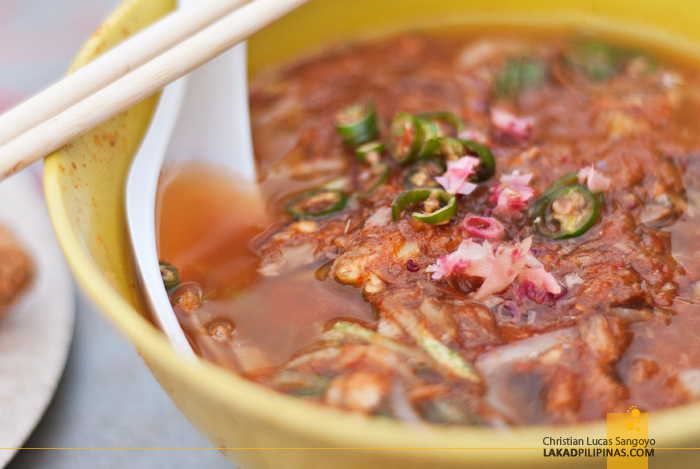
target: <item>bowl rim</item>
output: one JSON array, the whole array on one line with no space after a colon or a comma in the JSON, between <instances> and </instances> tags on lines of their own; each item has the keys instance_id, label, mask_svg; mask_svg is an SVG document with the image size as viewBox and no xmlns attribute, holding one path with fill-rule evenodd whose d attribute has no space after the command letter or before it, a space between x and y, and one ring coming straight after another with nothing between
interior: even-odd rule
<instances>
[{"instance_id":1,"label":"bowl rim","mask_svg":"<svg viewBox=\"0 0 700 469\"><path fill-rule=\"evenodd\" d=\"M99 306L102 313L130 339L147 363L152 360L178 381L196 389L198 395L211 399L237 412L245 412L252 418L273 422L278 426L315 440L348 443L341 448L358 449L388 449L407 452L417 449L538 449L534 451L499 451L500 462L541 463L539 451L542 447L522 447L534 434L548 436L554 434L581 438L607 434L605 421L565 426L527 426L504 429L477 427L445 427L430 424L414 426L376 417L367 417L313 403L273 391L208 362L191 363L179 356L163 335L120 294L95 263L72 225L61 187L61 162L68 154L62 149L46 158L44 168L45 194L50 215L60 244L79 284ZM700 435L700 419L691 416L700 416L700 403L653 412L654 433L662 435L670 441L687 441L689 437ZM97 32L82 48L71 69L79 68L98 54L102 38L139 4L151 0L127 0L110 15ZM434 460L465 460L462 452L444 451L430 454ZM471 462L495 463L493 452L469 452Z\"/></svg>"}]
</instances>

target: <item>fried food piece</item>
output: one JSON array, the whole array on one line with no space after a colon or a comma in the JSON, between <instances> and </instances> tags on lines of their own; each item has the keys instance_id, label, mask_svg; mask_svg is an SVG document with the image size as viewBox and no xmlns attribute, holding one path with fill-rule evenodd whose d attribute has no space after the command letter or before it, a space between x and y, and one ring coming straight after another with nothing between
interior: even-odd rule
<instances>
[{"instance_id":1,"label":"fried food piece","mask_svg":"<svg viewBox=\"0 0 700 469\"><path fill-rule=\"evenodd\" d=\"M11 310L10 306L16 303L21 296L30 286L35 276L35 267L33 262L26 250L17 239L6 227L0 226L0 320L8 315Z\"/></svg>"}]
</instances>

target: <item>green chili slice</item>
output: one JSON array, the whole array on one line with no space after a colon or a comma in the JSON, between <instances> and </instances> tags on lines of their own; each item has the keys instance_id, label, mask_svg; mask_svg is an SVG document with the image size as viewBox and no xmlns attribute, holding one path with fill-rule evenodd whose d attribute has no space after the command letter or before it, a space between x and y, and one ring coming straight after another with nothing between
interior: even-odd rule
<instances>
[{"instance_id":1,"label":"green chili slice","mask_svg":"<svg viewBox=\"0 0 700 469\"><path fill-rule=\"evenodd\" d=\"M437 123L430 121L426 121L419 119L419 121L423 131L421 146L418 157L422 159L431 157L440 147L440 144L437 139L442 136L441 129Z\"/></svg>"},{"instance_id":2,"label":"green chili slice","mask_svg":"<svg viewBox=\"0 0 700 469\"><path fill-rule=\"evenodd\" d=\"M369 176L367 181L363 186L368 188L356 195L360 198L365 198L372 194L376 189L387 181L391 173L391 169L388 164L381 162L374 165L368 169Z\"/></svg>"},{"instance_id":3,"label":"green chili slice","mask_svg":"<svg viewBox=\"0 0 700 469\"><path fill-rule=\"evenodd\" d=\"M446 170L445 164L438 160L421 160L412 166L405 177L404 184L407 189L430 188L440 188L440 185L434 178L443 174Z\"/></svg>"},{"instance_id":4,"label":"green chili slice","mask_svg":"<svg viewBox=\"0 0 700 469\"><path fill-rule=\"evenodd\" d=\"M575 42L570 45L566 60L567 64L573 68L580 70L592 80L597 81L605 80L616 74L620 66L621 59L623 54L621 50L607 45L595 42Z\"/></svg>"},{"instance_id":5,"label":"green chili slice","mask_svg":"<svg viewBox=\"0 0 700 469\"><path fill-rule=\"evenodd\" d=\"M465 129L464 123L461 118L454 114L450 112L441 111L443 112L438 112L424 113L419 115L418 118L425 121L430 121L438 123L439 126L443 128L441 133L445 135L448 134L444 130L444 126L439 124L446 123L453 127L457 135Z\"/></svg>"},{"instance_id":6,"label":"green chili slice","mask_svg":"<svg viewBox=\"0 0 700 469\"><path fill-rule=\"evenodd\" d=\"M573 172L565 175L559 178L552 182L542 195L544 197L565 186L574 185L578 184L578 172Z\"/></svg>"},{"instance_id":7,"label":"green chili slice","mask_svg":"<svg viewBox=\"0 0 700 469\"><path fill-rule=\"evenodd\" d=\"M173 265L165 261L159 261L160 270L161 274L165 288L169 290L178 286L180 282L180 277L178 269Z\"/></svg>"},{"instance_id":8,"label":"green chili slice","mask_svg":"<svg viewBox=\"0 0 700 469\"><path fill-rule=\"evenodd\" d=\"M323 394L331 379L323 376L309 373L305 373L294 370L282 370L271 377L271 383L280 390L288 394L298 396L317 397Z\"/></svg>"},{"instance_id":9,"label":"green chili slice","mask_svg":"<svg viewBox=\"0 0 700 469\"><path fill-rule=\"evenodd\" d=\"M576 184L561 187L540 199L533 209L533 222L535 230L541 235L554 239L566 239L580 236L589 230L597 221L599 210L599 200L584 186Z\"/></svg>"},{"instance_id":10,"label":"green chili slice","mask_svg":"<svg viewBox=\"0 0 700 469\"><path fill-rule=\"evenodd\" d=\"M460 140L480 161L479 165L475 169L475 174L469 179L473 182L482 182L491 178L495 173L496 166L494 157L491 151L484 146L476 142L467 140Z\"/></svg>"},{"instance_id":11,"label":"green chili slice","mask_svg":"<svg viewBox=\"0 0 700 469\"><path fill-rule=\"evenodd\" d=\"M375 138L379 133L377 123L377 117L375 107L373 103L358 103L350 106L341 111L336 115L335 120L336 129L347 146L353 147L367 142Z\"/></svg>"},{"instance_id":12,"label":"green chili slice","mask_svg":"<svg viewBox=\"0 0 700 469\"><path fill-rule=\"evenodd\" d=\"M395 222L402 212L410 205L414 203L424 202L425 211L421 212L413 212L412 217L419 221L430 224L436 224L448 221L457 211L456 197L444 191L436 189L413 189L402 193L396 197L391 206L392 210L392 217Z\"/></svg>"},{"instance_id":13,"label":"green chili slice","mask_svg":"<svg viewBox=\"0 0 700 469\"><path fill-rule=\"evenodd\" d=\"M322 189L316 189L299 194L289 199L286 204L286 210L291 216L301 219L318 218L330 215L341 210L345 207L348 198L346 194L340 190Z\"/></svg>"},{"instance_id":14,"label":"green chili slice","mask_svg":"<svg viewBox=\"0 0 700 469\"><path fill-rule=\"evenodd\" d=\"M379 161L380 155L384 151L385 147L384 143L377 141L373 141L361 145L356 149L356 153L358 160L361 164L373 164Z\"/></svg>"},{"instance_id":15,"label":"green chili slice","mask_svg":"<svg viewBox=\"0 0 700 469\"><path fill-rule=\"evenodd\" d=\"M541 86L546 81L547 70L545 64L539 61L526 57L510 57L505 63L495 80L493 93L496 97L511 98L516 96L523 91L530 88Z\"/></svg>"},{"instance_id":16,"label":"green chili slice","mask_svg":"<svg viewBox=\"0 0 700 469\"><path fill-rule=\"evenodd\" d=\"M565 175L559 178L552 182L542 195L544 197L552 193L558 189L566 186L579 184L578 172L573 172ZM594 194L594 196L598 203L599 207L603 204L604 198L603 192Z\"/></svg>"},{"instance_id":17,"label":"green chili slice","mask_svg":"<svg viewBox=\"0 0 700 469\"><path fill-rule=\"evenodd\" d=\"M406 113L398 113L394 118L391 125L390 147L393 159L400 164L405 164L411 162L417 155L421 149L423 138L423 127L417 117Z\"/></svg>"},{"instance_id":18,"label":"green chili slice","mask_svg":"<svg viewBox=\"0 0 700 469\"><path fill-rule=\"evenodd\" d=\"M437 138L440 145L438 152L446 161L454 161L458 160L467 154L465 146L462 140L448 137Z\"/></svg>"}]
</instances>

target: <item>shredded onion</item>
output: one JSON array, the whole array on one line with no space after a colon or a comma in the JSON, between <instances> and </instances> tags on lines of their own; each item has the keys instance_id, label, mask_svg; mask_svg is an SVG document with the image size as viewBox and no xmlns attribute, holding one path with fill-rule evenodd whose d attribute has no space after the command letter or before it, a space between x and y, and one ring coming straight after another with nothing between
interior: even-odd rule
<instances>
[{"instance_id":1,"label":"shredded onion","mask_svg":"<svg viewBox=\"0 0 700 469\"><path fill-rule=\"evenodd\" d=\"M476 363L476 367L485 375L490 374L509 364L535 359L543 353L559 345L573 341L579 337L579 332L577 327L570 327L563 329L551 332L510 343L496 348L480 356Z\"/></svg>"},{"instance_id":2,"label":"shredded onion","mask_svg":"<svg viewBox=\"0 0 700 469\"><path fill-rule=\"evenodd\" d=\"M398 419L404 422L412 423L421 422L421 418L420 417L411 404L408 399L404 385L401 383L395 383L392 388L389 396L390 398L390 404L393 415Z\"/></svg>"},{"instance_id":3,"label":"shredded onion","mask_svg":"<svg viewBox=\"0 0 700 469\"><path fill-rule=\"evenodd\" d=\"M369 228L379 226L384 226L391 222L392 218L392 212L390 206L382 206L373 214L367 219L365 223L364 228Z\"/></svg>"}]
</instances>

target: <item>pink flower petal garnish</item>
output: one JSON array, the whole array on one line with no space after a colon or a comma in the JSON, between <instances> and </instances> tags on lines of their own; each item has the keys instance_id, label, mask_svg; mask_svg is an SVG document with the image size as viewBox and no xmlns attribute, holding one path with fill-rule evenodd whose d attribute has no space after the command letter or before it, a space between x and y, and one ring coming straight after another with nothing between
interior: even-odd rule
<instances>
[{"instance_id":1,"label":"pink flower petal garnish","mask_svg":"<svg viewBox=\"0 0 700 469\"><path fill-rule=\"evenodd\" d=\"M610 179L604 176L591 165L591 166L581 169L578 173L578 180L580 185L587 185L588 189L593 193L598 193L607 191L610 186Z\"/></svg>"},{"instance_id":2,"label":"pink flower petal garnish","mask_svg":"<svg viewBox=\"0 0 700 469\"><path fill-rule=\"evenodd\" d=\"M524 187L520 189L516 189L510 186L507 186L502 189L498 195L496 210L497 213L503 216L510 217L520 214L523 210L527 208L527 200L533 197L534 191L528 187Z\"/></svg>"},{"instance_id":3,"label":"pink flower petal garnish","mask_svg":"<svg viewBox=\"0 0 700 469\"><path fill-rule=\"evenodd\" d=\"M447 171L441 176L435 178L436 181L443 186L448 193L453 194L462 194L466 195L471 193L477 186L475 184L468 182L468 177L475 173L474 168L480 163L479 159L469 156L465 156L456 161L447 161Z\"/></svg>"},{"instance_id":4,"label":"pink flower petal garnish","mask_svg":"<svg viewBox=\"0 0 700 469\"><path fill-rule=\"evenodd\" d=\"M484 281L475 294L474 299L481 300L492 294L500 292L509 287L518 278L519 289L527 289L527 296L533 295L544 299L549 295L560 295L564 290L551 273L546 271L541 262L530 253L532 242L532 237L528 237L520 243L513 245L500 245L495 252L493 248L486 240L482 246L469 239L462 242L456 251L446 256L442 256L437 259L436 263L426 268L427 272L433 272L432 278L436 280L455 274L462 274L484 278Z\"/></svg>"},{"instance_id":5,"label":"pink flower petal garnish","mask_svg":"<svg viewBox=\"0 0 700 469\"><path fill-rule=\"evenodd\" d=\"M483 133L477 130L469 129L463 131L458 134L458 138L463 140L467 140L479 143L483 145L486 145L490 143L490 139Z\"/></svg>"},{"instance_id":6,"label":"pink flower petal garnish","mask_svg":"<svg viewBox=\"0 0 700 469\"><path fill-rule=\"evenodd\" d=\"M532 173L521 174L516 170L509 174L505 174L500 177L500 182L506 185L514 186L527 186L532 178Z\"/></svg>"},{"instance_id":7,"label":"pink flower petal garnish","mask_svg":"<svg viewBox=\"0 0 700 469\"><path fill-rule=\"evenodd\" d=\"M532 177L532 173L522 174L515 171L509 175L503 175L500 179L501 183L492 187L493 196L489 199L492 203L496 203L496 211L499 215L507 217L512 217L520 214L520 212L527 208L527 201L534 196L534 190L527 185Z\"/></svg>"},{"instance_id":8,"label":"pink flower petal garnish","mask_svg":"<svg viewBox=\"0 0 700 469\"><path fill-rule=\"evenodd\" d=\"M522 282L529 281L537 288L545 291L554 295L561 294L562 288L552 274L543 268L524 268L520 276Z\"/></svg>"},{"instance_id":9,"label":"pink flower petal garnish","mask_svg":"<svg viewBox=\"0 0 700 469\"><path fill-rule=\"evenodd\" d=\"M529 141L532 137L534 125L534 119L530 117L518 117L511 113L494 107L491 111L491 119L492 123L500 134L507 139L523 143Z\"/></svg>"},{"instance_id":10,"label":"pink flower petal garnish","mask_svg":"<svg viewBox=\"0 0 700 469\"><path fill-rule=\"evenodd\" d=\"M530 268L539 268L544 269L543 265L535 256L530 253L529 253L526 258L526 266Z\"/></svg>"},{"instance_id":11,"label":"pink flower petal garnish","mask_svg":"<svg viewBox=\"0 0 700 469\"><path fill-rule=\"evenodd\" d=\"M438 280L452 274L465 274L482 277L488 275L491 269L491 264L493 260L493 250L489 244L480 245L470 240L463 240L457 250L446 256L442 256L438 258L435 264L431 265L426 268L426 272L433 272L432 278Z\"/></svg>"},{"instance_id":12,"label":"pink flower petal garnish","mask_svg":"<svg viewBox=\"0 0 700 469\"><path fill-rule=\"evenodd\" d=\"M473 297L477 300L481 300L494 293L500 292L509 286L519 274L525 263L532 241L532 237L528 237L520 243L513 246L500 246L495 255L495 259L492 264L492 269L485 278L484 282Z\"/></svg>"},{"instance_id":13,"label":"pink flower petal garnish","mask_svg":"<svg viewBox=\"0 0 700 469\"><path fill-rule=\"evenodd\" d=\"M463 225L467 233L471 236L487 239L492 239L497 240L502 239L505 235L505 231L503 226L500 221L492 217L467 216L463 221Z\"/></svg>"},{"instance_id":14,"label":"pink flower petal garnish","mask_svg":"<svg viewBox=\"0 0 700 469\"><path fill-rule=\"evenodd\" d=\"M492 265L494 260L493 248L486 241L482 246L469 240L467 241L463 241L460 246L461 250L461 255L471 260L463 267L463 272L464 274L476 277L483 277L488 276L492 269Z\"/></svg>"},{"instance_id":15,"label":"pink flower petal garnish","mask_svg":"<svg viewBox=\"0 0 700 469\"><path fill-rule=\"evenodd\" d=\"M563 291L562 287L551 273L546 271L542 263L535 257L529 253L526 258L525 266L521 272L518 279L520 286L518 293L519 296L525 296L539 303L546 301L548 297L555 300L557 295L561 295Z\"/></svg>"}]
</instances>

